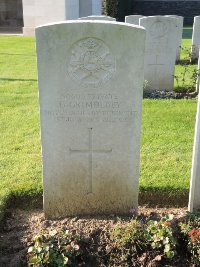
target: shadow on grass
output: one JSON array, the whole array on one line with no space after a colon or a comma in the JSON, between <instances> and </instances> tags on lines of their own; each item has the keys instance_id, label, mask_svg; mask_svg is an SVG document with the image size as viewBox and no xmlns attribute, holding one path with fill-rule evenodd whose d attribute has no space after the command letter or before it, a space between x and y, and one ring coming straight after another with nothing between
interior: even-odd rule
<instances>
[{"instance_id":1,"label":"shadow on grass","mask_svg":"<svg viewBox=\"0 0 200 267\"><path fill-rule=\"evenodd\" d=\"M36 55L34 54L22 54L8 53L0 53L0 55L9 56L25 56L32 57L36 57Z\"/></svg>"},{"instance_id":2,"label":"shadow on grass","mask_svg":"<svg viewBox=\"0 0 200 267\"><path fill-rule=\"evenodd\" d=\"M183 30L182 39L191 39L192 37L192 31L193 31L192 27L190 28L184 28Z\"/></svg>"},{"instance_id":3,"label":"shadow on grass","mask_svg":"<svg viewBox=\"0 0 200 267\"><path fill-rule=\"evenodd\" d=\"M37 82L37 79L21 79L15 78L17 79L11 78L0 78L0 81L9 81L13 82L17 81L21 81L24 82L22 81L27 82L28 81L33 82Z\"/></svg>"},{"instance_id":4,"label":"shadow on grass","mask_svg":"<svg viewBox=\"0 0 200 267\"><path fill-rule=\"evenodd\" d=\"M179 60L175 63L178 65L184 65L182 66L188 65L192 65L192 62L191 64L190 59L182 59L180 60ZM194 65L194 64L193 63L193 65Z\"/></svg>"},{"instance_id":5,"label":"shadow on grass","mask_svg":"<svg viewBox=\"0 0 200 267\"><path fill-rule=\"evenodd\" d=\"M139 199L139 205L146 205L150 207L187 207L189 198L189 189L173 189L171 188L165 189L157 188L159 189L151 188L142 188L141 190L140 188Z\"/></svg>"}]
</instances>

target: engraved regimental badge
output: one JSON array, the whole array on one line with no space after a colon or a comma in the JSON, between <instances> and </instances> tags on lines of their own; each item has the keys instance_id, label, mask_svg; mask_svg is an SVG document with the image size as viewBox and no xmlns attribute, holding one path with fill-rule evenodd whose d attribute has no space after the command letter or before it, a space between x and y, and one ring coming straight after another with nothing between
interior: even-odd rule
<instances>
[{"instance_id":1,"label":"engraved regimental badge","mask_svg":"<svg viewBox=\"0 0 200 267\"><path fill-rule=\"evenodd\" d=\"M166 36L168 32L168 27L166 23L162 21L157 21L153 23L150 30L151 36L152 36L157 39L157 38L161 38Z\"/></svg>"},{"instance_id":2,"label":"engraved regimental badge","mask_svg":"<svg viewBox=\"0 0 200 267\"><path fill-rule=\"evenodd\" d=\"M77 42L73 45L71 55L70 62L68 68L69 73L73 80L84 86L89 87L99 87L107 81L111 79L115 71L116 64L115 59L109 49L104 43L104 42L98 39L94 38L86 38Z\"/></svg>"}]
</instances>

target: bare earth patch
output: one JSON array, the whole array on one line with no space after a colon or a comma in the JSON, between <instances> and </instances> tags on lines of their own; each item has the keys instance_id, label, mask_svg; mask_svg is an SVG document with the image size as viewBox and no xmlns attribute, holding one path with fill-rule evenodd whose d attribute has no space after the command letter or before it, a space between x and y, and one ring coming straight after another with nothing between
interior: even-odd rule
<instances>
[{"instance_id":1,"label":"bare earth patch","mask_svg":"<svg viewBox=\"0 0 200 267\"><path fill-rule=\"evenodd\" d=\"M44 215L42 210L27 211L18 209L16 210L8 210L8 217L4 228L0 235L0 267L23 267L28 266L27 261L27 249L32 243L34 237L44 228L49 229L56 227L65 226L68 230L76 229L79 234L84 233L85 238L90 236L90 243L92 235L94 241L90 245L90 252L92 256L99 247L105 247L109 230L117 223L117 218L115 215L107 216L84 217L66 218L62 220L45 220ZM163 214L170 213L176 215L174 216L180 218L185 216L187 212L187 208L155 208L139 207L139 215L142 214L145 216L158 217ZM88 266L96 267L91 262ZM122 218L128 221L130 217ZM99 252L99 257L101 256L101 252ZM98 265L102 267L107 265Z\"/></svg>"}]
</instances>

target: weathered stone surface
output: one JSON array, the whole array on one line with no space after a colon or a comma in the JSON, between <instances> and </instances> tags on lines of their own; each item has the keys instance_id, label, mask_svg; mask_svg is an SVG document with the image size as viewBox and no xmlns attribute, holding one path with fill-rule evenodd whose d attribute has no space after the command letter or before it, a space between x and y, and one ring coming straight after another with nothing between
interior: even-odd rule
<instances>
[{"instance_id":1,"label":"weathered stone surface","mask_svg":"<svg viewBox=\"0 0 200 267\"><path fill-rule=\"evenodd\" d=\"M24 23L23 34L29 36L27 35L34 36L35 34L35 27L45 24L65 20L66 16L65 7L65 2L64 0L60 0L56 1L56 5L54 0L42 0L44 1L38 0L23 0L23 7Z\"/></svg>"},{"instance_id":2,"label":"weathered stone surface","mask_svg":"<svg viewBox=\"0 0 200 267\"><path fill-rule=\"evenodd\" d=\"M44 24L57 22L66 20L74 20L84 16L95 15L101 15L101 9L102 0L57 0L55 3L55 0L23 0L23 6L24 22L23 35L35 35L35 27L39 26Z\"/></svg>"},{"instance_id":3,"label":"weathered stone surface","mask_svg":"<svg viewBox=\"0 0 200 267\"><path fill-rule=\"evenodd\" d=\"M43 162L44 210L47 217L55 217L79 214L123 214L128 212L131 207L137 208L138 202L138 189L141 123L141 111L143 84L145 32L143 28L122 23L98 21L75 21L40 27L36 29L38 73L41 122L41 131Z\"/></svg>"},{"instance_id":4,"label":"weathered stone surface","mask_svg":"<svg viewBox=\"0 0 200 267\"><path fill-rule=\"evenodd\" d=\"M190 212L200 210L200 97L198 100L197 114L196 117L196 125L194 141L193 152L192 168L191 175L190 188L189 203L188 208Z\"/></svg>"},{"instance_id":5,"label":"weathered stone surface","mask_svg":"<svg viewBox=\"0 0 200 267\"><path fill-rule=\"evenodd\" d=\"M104 15L100 16L94 16L82 17L78 19L81 20L101 20L112 21L116 21L116 19L112 17L108 16L102 16Z\"/></svg>"},{"instance_id":6,"label":"weathered stone surface","mask_svg":"<svg viewBox=\"0 0 200 267\"><path fill-rule=\"evenodd\" d=\"M146 43L145 60L145 79L148 83L146 89L147 90L165 90L169 91L173 90L174 79L175 63L176 59L177 39L177 19L171 17L159 16L153 16L151 17L145 17L140 19L140 26L142 26L146 29L147 33Z\"/></svg>"},{"instance_id":7,"label":"weathered stone surface","mask_svg":"<svg viewBox=\"0 0 200 267\"><path fill-rule=\"evenodd\" d=\"M194 61L198 60L199 55L200 39L200 16L196 16L194 19L193 30L192 41L191 56L191 60Z\"/></svg>"},{"instance_id":8,"label":"weathered stone surface","mask_svg":"<svg viewBox=\"0 0 200 267\"><path fill-rule=\"evenodd\" d=\"M184 18L182 16L172 15L167 15L167 17L172 17L177 19L177 46L176 57L176 61L179 61L180 60L181 50L182 39L183 29L183 24Z\"/></svg>"},{"instance_id":9,"label":"weathered stone surface","mask_svg":"<svg viewBox=\"0 0 200 267\"><path fill-rule=\"evenodd\" d=\"M197 74L196 88L196 92L199 92L200 82L200 55L199 57L198 61ZM199 49L199 54L200 54L200 50Z\"/></svg>"},{"instance_id":10,"label":"weathered stone surface","mask_svg":"<svg viewBox=\"0 0 200 267\"><path fill-rule=\"evenodd\" d=\"M139 25L139 19L145 16L139 15L128 15L130 16L126 16L125 19L125 23L136 24L134 25Z\"/></svg>"}]
</instances>

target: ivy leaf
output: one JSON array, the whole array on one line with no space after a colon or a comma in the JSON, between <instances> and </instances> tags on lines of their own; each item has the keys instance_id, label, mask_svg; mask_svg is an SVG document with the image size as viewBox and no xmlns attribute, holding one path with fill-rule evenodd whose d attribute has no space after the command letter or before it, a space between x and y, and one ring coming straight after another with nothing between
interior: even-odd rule
<instances>
[{"instance_id":1,"label":"ivy leaf","mask_svg":"<svg viewBox=\"0 0 200 267\"><path fill-rule=\"evenodd\" d=\"M28 253L34 252L33 251L34 248L33 247L29 247L28 249Z\"/></svg>"},{"instance_id":2,"label":"ivy leaf","mask_svg":"<svg viewBox=\"0 0 200 267\"><path fill-rule=\"evenodd\" d=\"M164 252L167 253L170 251L170 244L166 244L165 247Z\"/></svg>"}]
</instances>

